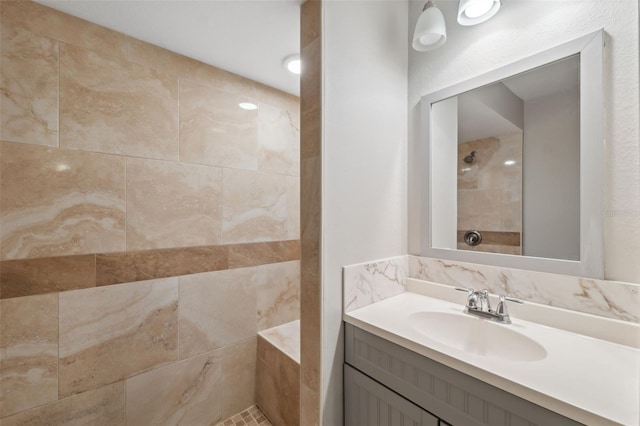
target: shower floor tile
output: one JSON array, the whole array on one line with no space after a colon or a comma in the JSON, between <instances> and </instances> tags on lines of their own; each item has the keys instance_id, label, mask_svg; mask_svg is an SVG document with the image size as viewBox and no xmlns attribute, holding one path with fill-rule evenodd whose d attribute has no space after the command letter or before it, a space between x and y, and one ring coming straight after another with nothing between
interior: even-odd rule
<instances>
[{"instance_id":1,"label":"shower floor tile","mask_svg":"<svg viewBox=\"0 0 640 426\"><path fill-rule=\"evenodd\" d=\"M216 426L272 426L271 423L257 406L253 405L247 409L231 417L216 424Z\"/></svg>"}]
</instances>

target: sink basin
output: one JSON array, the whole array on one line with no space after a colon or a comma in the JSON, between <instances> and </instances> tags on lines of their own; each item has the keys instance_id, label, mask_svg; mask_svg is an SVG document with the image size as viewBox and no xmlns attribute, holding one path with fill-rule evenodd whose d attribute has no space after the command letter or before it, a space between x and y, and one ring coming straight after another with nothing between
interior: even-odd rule
<instances>
[{"instance_id":1,"label":"sink basin","mask_svg":"<svg viewBox=\"0 0 640 426\"><path fill-rule=\"evenodd\" d=\"M503 325L462 313L432 312L417 312L409 316L410 325L417 331L429 339L458 350L482 356L517 362L528 362L537 361L545 358L547 354L546 350L534 340L516 331L510 329L511 325Z\"/></svg>"}]
</instances>

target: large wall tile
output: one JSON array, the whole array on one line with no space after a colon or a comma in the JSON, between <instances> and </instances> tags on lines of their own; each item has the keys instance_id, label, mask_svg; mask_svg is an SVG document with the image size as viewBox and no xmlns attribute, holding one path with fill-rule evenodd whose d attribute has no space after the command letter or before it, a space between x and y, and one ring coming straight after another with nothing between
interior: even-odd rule
<instances>
[{"instance_id":1,"label":"large wall tile","mask_svg":"<svg viewBox=\"0 0 640 426\"><path fill-rule=\"evenodd\" d=\"M137 250L155 248L182 247L219 244L220 240L222 221L222 170L218 168L154 160L127 158L127 250Z\"/></svg>"},{"instance_id":2,"label":"large wall tile","mask_svg":"<svg viewBox=\"0 0 640 426\"><path fill-rule=\"evenodd\" d=\"M233 243L298 239L299 235L300 200L299 195L300 180L296 177L244 171L229 169L224 169L223 218L223 243Z\"/></svg>"},{"instance_id":3,"label":"large wall tile","mask_svg":"<svg viewBox=\"0 0 640 426\"><path fill-rule=\"evenodd\" d=\"M2 426L46 426L50 425L61 426L119 426L125 424L125 406L124 383L120 382L76 395L2 419Z\"/></svg>"},{"instance_id":4,"label":"large wall tile","mask_svg":"<svg viewBox=\"0 0 640 426\"><path fill-rule=\"evenodd\" d=\"M148 68L84 49L60 43L60 146L70 148L150 158L178 160L178 80Z\"/></svg>"},{"instance_id":5,"label":"large wall tile","mask_svg":"<svg viewBox=\"0 0 640 426\"><path fill-rule=\"evenodd\" d=\"M180 357L182 359L219 348L237 343L255 336L257 332L256 325L256 294L253 283L255 268L246 268L184 276L180 278L180 313L179 317Z\"/></svg>"},{"instance_id":6,"label":"large wall tile","mask_svg":"<svg viewBox=\"0 0 640 426\"><path fill-rule=\"evenodd\" d=\"M60 395L64 396L118 381L154 367L177 359L178 328L177 323L178 293L178 278L160 280L60 293L60 348L59 375Z\"/></svg>"},{"instance_id":7,"label":"large wall tile","mask_svg":"<svg viewBox=\"0 0 640 426\"><path fill-rule=\"evenodd\" d=\"M302 49L301 54L302 59L305 65L304 71L301 76L301 84L300 89L301 93L300 102L301 135L300 146L302 160L320 156L321 152L321 121L322 117L321 98L321 72L322 64L321 39L318 37ZM303 9L311 9L315 3L319 3L319 1L314 0L305 2L307 6L303 6Z\"/></svg>"},{"instance_id":8,"label":"large wall tile","mask_svg":"<svg viewBox=\"0 0 640 426\"><path fill-rule=\"evenodd\" d=\"M257 338L255 337L249 340L236 345L229 346L222 349L223 398L223 405L222 418L226 418L240 412L256 403L256 390L255 386L256 380Z\"/></svg>"},{"instance_id":9,"label":"large wall tile","mask_svg":"<svg viewBox=\"0 0 640 426\"><path fill-rule=\"evenodd\" d=\"M125 249L124 219L125 215L124 158L100 154L55 149L23 144L2 143L0 191L1 213L2 259L45 257L100 252L121 251Z\"/></svg>"},{"instance_id":10,"label":"large wall tile","mask_svg":"<svg viewBox=\"0 0 640 426\"><path fill-rule=\"evenodd\" d=\"M220 351L216 351L204 355L179 362L147 372L126 380L126 417L128 425L152 425L156 426L165 425L209 425L214 424L221 419L223 390L222 381L222 361Z\"/></svg>"},{"instance_id":11,"label":"large wall tile","mask_svg":"<svg viewBox=\"0 0 640 426\"><path fill-rule=\"evenodd\" d=\"M261 104L258 113L258 132L259 138L258 161L259 170L264 172L277 173L298 176L300 175L300 140L299 105L294 104L288 109L280 108L266 104Z\"/></svg>"},{"instance_id":12,"label":"large wall tile","mask_svg":"<svg viewBox=\"0 0 640 426\"><path fill-rule=\"evenodd\" d=\"M0 324L1 342L0 385L3 417L53 401L58 399L58 294L49 294L1 301L2 314Z\"/></svg>"},{"instance_id":13,"label":"large wall tile","mask_svg":"<svg viewBox=\"0 0 640 426\"><path fill-rule=\"evenodd\" d=\"M257 111L251 111L240 108L239 103L252 101L244 96L189 82L184 80L180 86L180 160L184 162L256 170L257 162L258 135L257 130Z\"/></svg>"},{"instance_id":14,"label":"large wall tile","mask_svg":"<svg viewBox=\"0 0 640 426\"><path fill-rule=\"evenodd\" d=\"M2 26L1 40L0 99L2 107L0 123L0 138L6 141L28 143L51 146L58 146L58 42L18 28Z\"/></svg>"},{"instance_id":15,"label":"large wall tile","mask_svg":"<svg viewBox=\"0 0 640 426\"><path fill-rule=\"evenodd\" d=\"M255 277L257 300L257 309L258 331L263 330L296 320L300 318L300 261L295 261L258 266Z\"/></svg>"},{"instance_id":16,"label":"large wall tile","mask_svg":"<svg viewBox=\"0 0 640 426\"><path fill-rule=\"evenodd\" d=\"M300 417L300 385L300 364L272 346L272 345L259 335L258 340L258 353L264 356L258 356L256 384L258 404L274 425L307 425Z\"/></svg>"},{"instance_id":17,"label":"large wall tile","mask_svg":"<svg viewBox=\"0 0 640 426\"><path fill-rule=\"evenodd\" d=\"M125 59L126 51L126 39L125 35L39 4L32 1L2 1L2 27L19 27L40 35L114 56Z\"/></svg>"}]
</instances>

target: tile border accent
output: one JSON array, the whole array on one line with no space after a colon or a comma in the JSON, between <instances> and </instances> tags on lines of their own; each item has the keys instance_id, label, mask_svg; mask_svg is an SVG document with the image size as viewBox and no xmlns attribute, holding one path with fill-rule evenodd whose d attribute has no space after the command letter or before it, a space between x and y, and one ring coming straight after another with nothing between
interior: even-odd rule
<instances>
[{"instance_id":1,"label":"tile border accent","mask_svg":"<svg viewBox=\"0 0 640 426\"><path fill-rule=\"evenodd\" d=\"M521 236L520 232L494 231L485 231L481 230L479 231L482 235L482 244L490 244L510 246L520 247L521 243ZM457 243L464 243L464 235L468 230L457 230Z\"/></svg>"},{"instance_id":2,"label":"tile border accent","mask_svg":"<svg viewBox=\"0 0 640 426\"><path fill-rule=\"evenodd\" d=\"M300 260L300 240L287 240L283 241L161 249L114 253L102 253L31 259L8 260L0 262L0 298L4 299L102 286L187 275L199 273L255 266L296 260Z\"/></svg>"}]
</instances>

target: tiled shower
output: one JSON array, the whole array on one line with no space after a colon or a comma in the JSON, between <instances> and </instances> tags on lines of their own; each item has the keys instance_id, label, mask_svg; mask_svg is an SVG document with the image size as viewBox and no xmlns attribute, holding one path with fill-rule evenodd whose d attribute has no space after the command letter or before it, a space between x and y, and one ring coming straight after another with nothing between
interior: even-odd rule
<instances>
[{"instance_id":1,"label":"tiled shower","mask_svg":"<svg viewBox=\"0 0 640 426\"><path fill-rule=\"evenodd\" d=\"M1 409L2 425L35 424L214 424L249 409L256 403L258 332L300 319L300 197L299 98L31 2L2 2L0 173L0 347ZM258 110L248 111L238 107L241 102L256 103Z\"/></svg>"}]
</instances>

